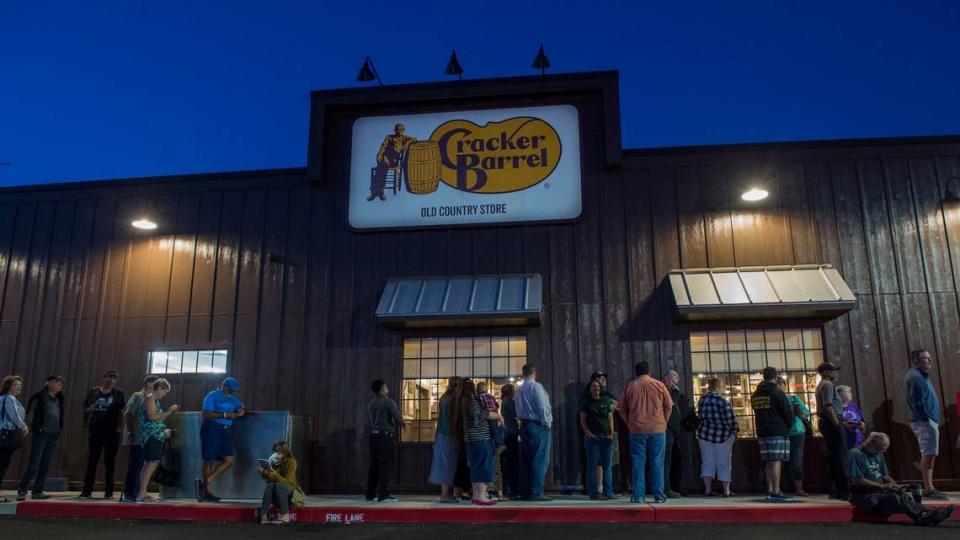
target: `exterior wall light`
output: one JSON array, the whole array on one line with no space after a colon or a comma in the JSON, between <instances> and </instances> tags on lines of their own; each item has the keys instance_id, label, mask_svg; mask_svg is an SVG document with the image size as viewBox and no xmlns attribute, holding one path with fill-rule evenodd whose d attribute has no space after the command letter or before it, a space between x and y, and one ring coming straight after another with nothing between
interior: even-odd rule
<instances>
[{"instance_id":1,"label":"exterior wall light","mask_svg":"<svg viewBox=\"0 0 960 540\"><path fill-rule=\"evenodd\" d=\"M946 192L944 198L944 202L951 202L953 203L960 202L960 177L951 177L946 182Z\"/></svg>"},{"instance_id":2,"label":"exterior wall light","mask_svg":"<svg viewBox=\"0 0 960 540\"><path fill-rule=\"evenodd\" d=\"M144 230L153 230L157 228L157 223L147 218L143 217L138 219L131 222L131 225L136 228Z\"/></svg>"},{"instance_id":3,"label":"exterior wall light","mask_svg":"<svg viewBox=\"0 0 960 540\"><path fill-rule=\"evenodd\" d=\"M741 195L741 198L746 201L758 201L764 199L768 196L768 192L765 190L757 188L752 188Z\"/></svg>"}]
</instances>

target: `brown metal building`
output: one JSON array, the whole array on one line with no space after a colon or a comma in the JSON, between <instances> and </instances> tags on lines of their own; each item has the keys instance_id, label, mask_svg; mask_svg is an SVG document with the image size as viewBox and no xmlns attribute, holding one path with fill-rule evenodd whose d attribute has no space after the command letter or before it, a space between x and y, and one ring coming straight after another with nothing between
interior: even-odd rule
<instances>
[{"instance_id":1,"label":"brown metal building","mask_svg":"<svg viewBox=\"0 0 960 540\"><path fill-rule=\"evenodd\" d=\"M28 395L52 372L67 376L68 417L53 475L80 481L86 456L80 402L108 366L121 370L121 387L129 391L146 372L150 352L227 350L227 370L240 379L249 410L287 410L312 417L310 490L356 492L366 479L364 417L370 378L384 377L415 428L400 445L397 483L407 490L425 489L430 456L430 377L442 378L444 346L455 359L463 342L486 351L515 375L516 362L535 362L552 397L555 419L551 485L568 488L582 484L582 447L575 420L577 401L592 370L605 369L616 393L629 378L634 361L651 360L656 374L676 369L687 394L697 394L700 375L720 373L736 384L750 385L755 361L778 362L803 394L814 383L813 362L824 357L842 362L841 381L852 386L866 418L894 439L889 459L898 478L919 478L916 444L910 432L901 380L912 348L927 347L937 362L932 378L946 411L936 477L942 488L960 489L960 451L953 449L960 431L955 398L960 380L960 204L948 199L948 179L960 176L960 136L621 150L617 74L605 72L314 92L308 168L33 186L0 190L0 371L23 374ZM362 116L569 104L579 112L582 214L573 221L366 231L353 230L347 220L351 125ZM836 318L823 311L790 310L774 315L748 307L694 322L678 322L670 270L740 268L742 272L832 264L855 295L855 308ZM501 327L496 319L386 329L374 315L390 278L517 275L540 276L543 302L534 324ZM220 377L178 362L171 401L195 410ZM743 417L744 437L735 447L735 484L746 490L763 484L748 417ZM807 466L812 487L823 484L818 440L808 441ZM768 199L745 204L739 194L759 178L770 192ZM130 227L131 219L152 210L160 227L147 233ZM684 466L686 483L697 482L696 459ZM430 346L441 367L424 367Z\"/></svg>"}]
</instances>

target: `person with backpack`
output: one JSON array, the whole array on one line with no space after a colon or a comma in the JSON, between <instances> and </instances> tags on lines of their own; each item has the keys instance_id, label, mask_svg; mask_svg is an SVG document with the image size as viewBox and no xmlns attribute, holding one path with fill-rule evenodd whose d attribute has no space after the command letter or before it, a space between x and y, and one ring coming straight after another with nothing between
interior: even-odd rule
<instances>
[{"instance_id":1,"label":"person with backpack","mask_svg":"<svg viewBox=\"0 0 960 540\"><path fill-rule=\"evenodd\" d=\"M165 413L161 405L161 400L169 393L171 386L167 379L160 378L153 384L151 393L146 396L143 406L140 410L140 432L145 464L140 477L140 487L136 502L157 502L157 498L147 495L148 485L161 460L164 442L172 436L172 430L166 427L165 420L179 410L179 405L172 405Z\"/></svg>"}]
</instances>

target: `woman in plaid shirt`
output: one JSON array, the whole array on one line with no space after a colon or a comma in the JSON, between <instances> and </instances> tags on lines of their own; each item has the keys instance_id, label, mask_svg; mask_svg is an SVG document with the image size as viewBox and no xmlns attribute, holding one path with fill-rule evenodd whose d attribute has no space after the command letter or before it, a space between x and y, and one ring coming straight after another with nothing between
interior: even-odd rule
<instances>
[{"instance_id":1,"label":"woman in plaid shirt","mask_svg":"<svg viewBox=\"0 0 960 540\"><path fill-rule=\"evenodd\" d=\"M705 488L705 496L713 496L712 484L715 477L722 483L724 496L729 497L734 494L730 491L732 446L737 437L738 425L730 403L721 395L722 381L717 378L710 378L707 382L709 392L700 398L698 406L698 415L700 419L697 431L702 462L701 473Z\"/></svg>"}]
</instances>

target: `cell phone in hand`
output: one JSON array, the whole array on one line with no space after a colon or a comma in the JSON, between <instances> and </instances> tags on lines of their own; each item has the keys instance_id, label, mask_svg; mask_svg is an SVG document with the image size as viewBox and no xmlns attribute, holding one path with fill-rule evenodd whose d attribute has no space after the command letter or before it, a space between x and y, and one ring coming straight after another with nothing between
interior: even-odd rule
<instances>
[{"instance_id":1,"label":"cell phone in hand","mask_svg":"<svg viewBox=\"0 0 960 540\"><path fill-rule=\"evenodd\" d=\"M261 468L267 470L272 470L272 467L269 461L265 459L259 459L258 462Z\"/></svg>"}]
</instances>

